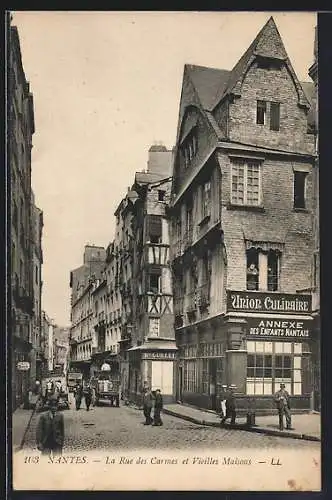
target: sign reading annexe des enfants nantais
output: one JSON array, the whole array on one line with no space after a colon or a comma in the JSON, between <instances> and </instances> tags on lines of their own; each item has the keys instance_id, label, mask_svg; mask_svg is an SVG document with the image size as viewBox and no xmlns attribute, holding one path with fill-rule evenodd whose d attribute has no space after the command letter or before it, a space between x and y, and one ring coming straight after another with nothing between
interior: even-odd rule
<instances>
[{"instance_id":1,"label":"sign reading annexe des enfants nantais","mask_svg":"<svg viewBox=\"0 0 332 500\"><path fill-rule=\"evenodd\" d=\"M311 312L311 296L309 295L254 292L228 291L227 300L227 312L256 313L255 316L246 315L248 338L259 338L285 340L308 340L310 335L311 321L308 316ZM298 318L294 319L294 315L306 315L308 318L300 319ZM256 316L257 313L262 313L262 317ZM267 312L269 317L263 317ZM282 318L278 315L282 314Z\"/></svg>"}]
</instances>

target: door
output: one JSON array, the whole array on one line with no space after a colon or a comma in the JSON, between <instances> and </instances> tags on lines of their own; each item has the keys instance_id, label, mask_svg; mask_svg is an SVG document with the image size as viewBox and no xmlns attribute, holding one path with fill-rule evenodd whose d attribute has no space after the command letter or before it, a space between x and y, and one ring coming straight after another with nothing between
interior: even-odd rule
<instances>
[{"instance_id":1,"label":"door","mask_svg":"<svg viewBox=\"0 0 332 500\"><path fill-rule=\"evenodd\" d=\"M173 361L152 361L152 390L161 389L163 395L173 395Z\"/></svg>"},{"instance_id":2,"label":"door","mask_svg":"<svg viewBox=\"0 0 332 500\"><path fill-rule=\"evenodd\" d=\"M216 410L216 393L217 373L217 368L216 359L213 359L209 360L209 391L211 407L212 410Z\"/></svg>"},{"instance_id":3,"label":"door","mask_svg":"<svg viewBox=\"0 0 332 500\"><path fill-rule=\"evenodd\" d=\"M183 367L179 367L178 376L178 399L181 403L183 399Z\"/></svg>"}]
</instances>

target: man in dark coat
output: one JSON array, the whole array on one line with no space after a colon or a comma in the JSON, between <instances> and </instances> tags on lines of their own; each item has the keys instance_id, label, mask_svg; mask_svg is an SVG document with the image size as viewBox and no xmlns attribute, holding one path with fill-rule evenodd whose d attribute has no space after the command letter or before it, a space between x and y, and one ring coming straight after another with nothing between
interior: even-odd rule
<instances>
[{"instance_id":1,"label":"man in dark coat","mask_svg":"<svg viewBox=\"0 0 332 500\"><path fill-rule=\"evenodd\" d=\"M146 387L144 390L143 397L143 412L146 420L144 424L145 425L151 425L153 421L151 417L151 412L153 405L153 399L154 401L153 395L150 388Z\"/></svg>"},{"instance_id":2,"label":"man in dark coat","mask_svg":"<svg viewBox=\"0 0 332 500\"><path fill-rule=\"evenodd\" d=\"M156 426L162 426L163 424L160 414L163 407L163 399L160 388L155 391L154 410L154 418L153 425Z\"/></svg>"},{"instance_id":3,"label":"man in dark coat","mask_svg":"<svg viewBox=\"0 0 332 500\"><path fill-rule=\"evenodd\" d=\"M292 430L291 423L290 400L289 393L285 389L285 384L280 384L280 390L276 392L274 396L274 400L277 406L279 418L279 429L282 430L284 429L284 420L283 418L285 414L286 423L286 427L288 430Z\"/></svg>"},{"instance_id":4,"label":"man in dark coat","mask_svg":"<svg viewBox=\"0 0 332 500\"><path fill-rule=\"evenodd\" d=\"M235 402L234 391L237 387L233 384L231 384L228 388L225 394L226 406L226 415L224 415L221 421L221 424L225 424L224 423L229 417L231 420L231 424L235 424L236 414L236 406Z\"/></svg>"},{"instance_id":5,"label":"man in dark coat","mask_svg":"<svg viewBox=\"0 0 332 500\"><path fill-rule=\"evenodd\" d=\"M62 454L62 450L64 442L64 418L62 413L58 412L58 406L56 397L50 400L50 407L47 413L41 415L38 422L36 434L37 448L44 454L50 455L51 451L55 455Z\"/></svg>"},{"instance_id":6,"label":"man in dark coat","mask_svg":"<svg viewBox=\"0 0 332 500\"><path fill-rule=\"evenodd\" d=\"M84 395L86 407L86 409L88 412L91 404L92 398L92 389L90 385L91 384L87 384L84 389Z\"/></svg>"},{"instance_id":7,"label":"man in dark coat","mask_svg":"<svg viewBox=\"0 0 332 500\"><path fill-rule=\"evenodd\" d=\"M78 382L74 390L75 404L77 412L80 408L83 395L82 385L79 383Z\"/></svg>"}]
</instances>

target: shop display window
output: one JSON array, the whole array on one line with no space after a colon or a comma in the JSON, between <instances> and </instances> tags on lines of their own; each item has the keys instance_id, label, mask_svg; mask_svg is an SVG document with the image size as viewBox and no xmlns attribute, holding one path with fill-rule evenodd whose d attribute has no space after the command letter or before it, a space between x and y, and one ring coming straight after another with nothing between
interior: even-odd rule
<instances>
[{"instance_id":1,"label":"shop display window","mask_svg":"<svg viewBox=\"0 0 332 500\"><path fill-rule=\"evenodd\" d=\"M309 375L304 373L303 361L303 352L308 353L308 347L299 343L283 342L269 342L247 341L247 395L273 395L279 388L281 383L284 383L287 391L292 395L301 395L303 387L303 377ZM306 363L306 371L310 370L310 363Z\"/></svg>"}]
</instances>

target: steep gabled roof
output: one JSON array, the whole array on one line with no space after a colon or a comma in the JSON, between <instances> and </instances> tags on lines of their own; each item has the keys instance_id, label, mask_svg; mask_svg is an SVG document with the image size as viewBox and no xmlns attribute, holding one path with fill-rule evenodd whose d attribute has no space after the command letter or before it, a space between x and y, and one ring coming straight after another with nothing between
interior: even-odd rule
<instances>
[{"instance_id":1,"label":"steep gabled roof","mask_svg":"<svg viewBox=\"0 0 332 500\"><path fill-rule=\"evenodd\" d=\"M186 65L193 84L199 96L203 109L210 110L220 92L224 90L228 81L230 72L229 70L212 68L202 66L190 65Z\"/></svg>"},{"instance_id":2,"label":"steep gabled roof","mask_svg":"<svg viewBox=\"0 0 332 500\"><path fill-rule=\"evenodd\" d=\"M219 102L227 95L231 93L239 93L241 88L242 80L250 65L257 56L284 61L287 65L294 81L299 97L299 104L308 107L312 99L308 99L308 92L301 85L298 81L290 62L281 38L275 23L271 16L243 55L236 64L231 71L224 69L219 69L193 65L186 65L186 67L204 110L212 112Z\"/></svg>"}]
</instances>

